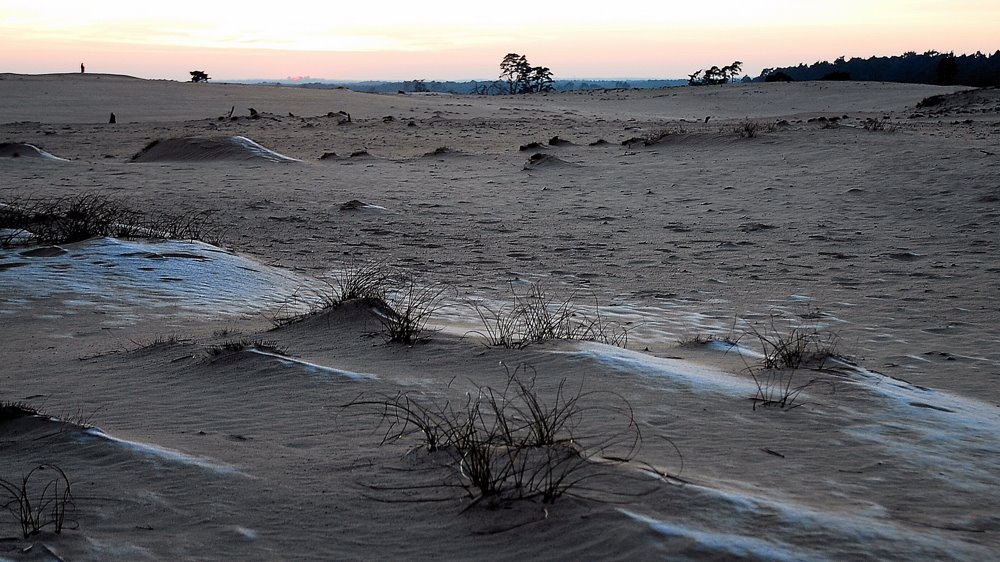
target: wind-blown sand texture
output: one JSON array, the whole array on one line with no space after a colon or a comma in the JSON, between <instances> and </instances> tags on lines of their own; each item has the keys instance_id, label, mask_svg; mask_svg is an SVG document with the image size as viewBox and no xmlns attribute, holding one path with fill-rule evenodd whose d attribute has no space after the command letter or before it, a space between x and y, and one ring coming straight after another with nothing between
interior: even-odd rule
<instances>
[{"instance_id":1,"label":"wind-blown sand texture","mask_svg":"<svg viewBox=\"0 0 1000 562\"><path fill-rule=\"evenodd\" d=\"M58 465L73 482L72 528L22 539L12 516L0 513L0 559L269 559L988 559L1000 549L1000 141L1000 92L874 83L799 83L502 97L399 95L141 80L109 75L24 76L0 74L0 143L27 143L63 159L0 158L0 201L102 193L153 215L209 212L225 233L219 247L199 242L96 239L57 245L0 248L0 402L22 402L84 428L40 417L0 418L0 478L13 482L40 462ZM610 390L628 401L643 439L633 463L615 464L613 449L594 453L583 470L593 476L552 504L531 500L471 503L452 458L424 450L417 435L381 444L388 427L345 403L403 392L427 403L463 404L484 385L502 389L508 371L523 365L536 373L536 391L550 403L563 386L596 401L573 429L579 448L619 429ZM421 284L451 286L428 341L410 346L384 343L370 307L351 303L275 329L272 321L321 307L331 274L367 260L383 260L416 276ZM485 347L470 299L502 304L531 283L630 328L627 350L591 342L547 342L516 350ZM793 375L804 387L793 408L753 407L758 341L745 335L738 345L677 343L702 335L726 339L769 324L771 316L838 334L841 359ZM129 161L153 140L246 138L261 148L183 146L151 162ZM246 338L257 348L218 354L211 346ZM762 124L756 138L741 138L733 128L747 118ZM255 157L263 149L299 162ZM935 94L945 97L930 108L915 105Z\"/></svg>"}]
</instances>

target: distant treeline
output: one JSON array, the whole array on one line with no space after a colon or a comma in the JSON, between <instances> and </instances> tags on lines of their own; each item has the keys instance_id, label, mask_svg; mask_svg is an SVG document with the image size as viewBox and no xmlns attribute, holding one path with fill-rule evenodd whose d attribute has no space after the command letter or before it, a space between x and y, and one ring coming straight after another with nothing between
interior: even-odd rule
<instances>
[{"instance_id":1,"label":"distant treeline","mask_svg":"<svg viewBox=\"0 0 1000 562\"><path fill-rule=\"evenodd\" d=\"M378 93L417 92L427 92L460 94L481 93L492 85L494 81L463 81L465 82L413 80L408 81L320 82L305 83L268 81L263 83L286 86L296 86L305 88L328 89L342 87L357 91ZM653 80L591 80L555 80L552 87L556 91L567 91L617 89L637 89L660 88L684 85L688 81L675 79Z\"/></svg>"},{"instance_id":2,"label":"distant treeline","mask_svg":"<svg viewBox=\"0 0 1000 562\"><path fill-rule=\"evenodd\" d=\"M832 62L822 61L809 65L801 64L794 67L766 68L755 81L857 80L946 85L960 85L981 87L1000 86L1000 50L991 55L985 55L979 52L969 55L959 55L929 51L922 54L908 52L900 56L845 59L841 57Z\"/></svg>"}]
</instances>

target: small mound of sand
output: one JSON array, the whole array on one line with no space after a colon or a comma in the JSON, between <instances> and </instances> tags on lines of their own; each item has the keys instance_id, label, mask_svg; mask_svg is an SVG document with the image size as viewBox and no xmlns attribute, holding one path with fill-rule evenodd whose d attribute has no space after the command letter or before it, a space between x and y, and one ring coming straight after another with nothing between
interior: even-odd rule
<instances>
[{"instance_id":1,"label":"small mound of sand","mask_svg":"<svg viewBox=\"0 0 1000 562\"><path fill-rule=\"evenodd\" d=\"M340 125L352 122L352 118L350 114L344 111L333 112L331 111L325 116L331 119L335 119L338 125Z\"/></svg>"},{"instance_id":2,"label":"small mound of sand","mask_svg":"<svg viewBox=\"0 0 1000 562\"><path fill-rule=\"evenodd\" d=\"M536 142L532 142L527 144L519 146L519 151L537 150L546 148L543 144Z\"/></svg>"},{"instance_id":3,"label":"small mound of sand","mask_svg":"<svg viewBox=\"0 0 1000 562\"><path fill-rule=\"evenodd\" d=\"M446 157L465 156L466 154L461 151L442 146L424 154L423 157L439 157Z\"/></svg>"},{"instance_id":4,"label":"small mound of sand","mask_svg":"<svg viewBox=\"0 0 1000 562\"><path fill-rule=\"evenodd\" d=\"M382 211L386 210L385 207L380 206L368 203L355 199L342 204L341 203L340 210L343 211L354 211L358 210L377 211Z\"/></svg>"},{"instance_id":5,"label":"small mound of sand","mask_svg":"<svg viewBox=\"0 0 1000 562\"><path fill-rule=\"evenodd\" d=\"M379 158L370 153L366 150L358 150L351 153L348 158L352 160L374 160Z\"/></svg>"},{"instance_id":6,"label":"small mound of sand","mask_svg":"<svg viewBox=\"0 0 1000 562\"><path fill-rule=\"evenodd\" d=\"M563 139L558 136L554 136L547 142L551 146L569 146L574 144L570 141Z\"/></svg>"},{"instance_id":7,"label":"small mound of sand","mask_svg":"<svg viewBox=\"0 0 1000 562\"><path fill-rule=\"evenodd\" d=\"M25 143L0 143L0 158L39 158L57 161L67 161L67 160L51 154L33 145Z\"/></svg>"},{"instance_id":8,"label":"small mound of sand","mask_svg":"<svg viewBox=\"0 0 1000 562\"><path fill-rule=\"evenodd\" d=\"M650 147L662 143L672 135L668 132L662 131L656 131L643 136L630 138L621 142L621 145L630 148L638 146Z\"/></svg>"},{"instance_id":9,"label":"small mound of sand","mask_svg":"<svg viewBox=\"0 0 1000 562\"><path fill-rule=\"evenodd\" d=\"M152 142L131 158L130 162L180 162L238 160L262 160L274 162L295 162L299 160L288 157L266 148L247 138L240 136L230 137L190 137L163 139Z\"/></svg>"},{"instance_id":10,"label":"small mound of sand","mask_svg":"<svg viewBox=\"0 0 1000 562\"><path fill-rule=\"evenodd\" d=\"M555 156L539 153L534 153L529 159L523 169L526 170L530 170L542 168L552 168L557 167L576 166L573 164L565 161Z\"/></svg>"}]
</instances>

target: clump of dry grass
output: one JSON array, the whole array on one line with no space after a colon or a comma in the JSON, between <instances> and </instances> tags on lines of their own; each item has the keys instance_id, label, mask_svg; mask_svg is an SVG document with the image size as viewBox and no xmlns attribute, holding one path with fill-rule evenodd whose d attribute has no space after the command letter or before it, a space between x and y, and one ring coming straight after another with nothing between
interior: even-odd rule
<instances>
[{"instance_id":1,"label":"clump of dry grass","mask_svg":"<svg viewBox=\"0 0 1000 562\"><path fill-rule=\"evenodd\" d=\"M61 468L53 464L39 464L26 473L18 480L8 480L0 477L0 506L13 516L20 528L23 538L39 534L43 528L50 527L57 534L61 532L66 522L67 512L72 510L75 506L69 478Z\"/></svg>"},{"instance_id":2,"label":"clump of dry grass","mask_svg":"<svg viewBox=\"0 0 1000 562\"><path fill-rule=\"evenodd\" d=\"M731 131L739 137L749 139L755 138L761 133L768 133L776 131L776 125L773 123L768 123L747 118L734 125Z\"/></svg>"},{"instance_id":3,"label":"clump of dry grass","mask_svg":"<svg viewBox=\"0 0 1000 562\"><path fill-rule=\"evenodd\" d=\"M193 340L177 334L170 334L168 335L159 335L150 340L141 339L129 340L131 347L127 347L125 350L131 352L156 348L179 345L189 343Z\"/></svg>"},{"instance_id":4,"label":"clump of dry grass","mask_svg":"<svg viewBox=\"0 0 1000 562\"><path fill-rule=\"evenodd\" d=\"M861 126L867 131L893 133L897 131L898 127L887 119L871 118L867 118Z\"/></svg>"},{"instance_id":5,"label":"clump of dry grass","mask_svg":"<svg viewBox=\"0 0 1000 562\"><path fill-rule=\"evenodd\" d=\"M412 344L424 339L429 318L441 307L450 287L439 283L422 284L413 276L402 270L387 265L384 261L375 260L351 264L347 267L332 274L327 281L329 291L319 295L320 304L318 308L304 314L289 316L274 315L271 319L273 324L278 327L295 322L322 311L338 307L347 302L362 302L367 304L382 327L382 334L388 343Z\"/></svg>"},{"instance_id":6,"label":"clump of dry grass","mask_svg":"<svg viewBox=\"0 0 1000 562\"><path fill-rule=\"evenodd\" d=\"M374 306L377 318L382 325L384 338L390 343L413 344L423 339L429 319L442 305L446 293L451 289L447 286L439 284L421 285L412 277L405 277Z\"/></svg>"},{"instance_id":7,"label":"clump of dry grass","mask_svg":"<svg viewBox=\"0 0 1000 562\"><path fill-rule=\"evenodd\" d=\"M0 404L0 423L5 422L24 417L39 415L39 411L35 408L23 402L12 402L2 401Z\"/></svg>"},{"instance_id":8,"label":"clump of dry grass","mask_svg":"<svg viewBox=\"0 0 1000 562\"><path fill-rule=\"evenodd\" d=\"M492 306L482 301L469 301L470 305L483 323L484 329L470 332L483 337L487 345L518 349L547 340L568 340L595 341L626 348L628 340L628 331L625 326L602 317L599 306L595 302L594 314L588 314L574 304L572 297L562 301L554 299L537 283L531 285L523 294L519 294L511 284L512 303Z\"/></svg>"},{"instance_id":9,"label":"clump of dry grass","mask_svg":"<svg viewBox=\"0 0 1000 562\"><path fill-rule=\"evenodd\" d=\"M388 426L381 443L395 442L416 435L427 453L443 454L457 482L448 477L442 487L459 486L473 500L470 506L487 499L505 500L538 498L544 503L550 503L567 494L586 489L585 482L601 474L595 467L630 463L640 447L641 435L630 405L622 396L610 391L585 391L581 388L569 389L565 378L560 382L553 396L547 399L535 388L535 372L523 366L508 374L506 386L499 389L477 385L463 403L456 405L450 401L433 401L408 392L371 399L362 397L348 404L346 408L362 408ZM598 434L584 434L580 429L587 418L599 419L604 431Z\"/></svg>"},{"instance_id":10,"label":"clump of dry grass","mask_svg":"<svg viewBox=\"0 0 1000 562\"><path fill-rule=\"evenodd\" d=\"M255 349L277 355L287 355L287 349L276 342L271 340L253 339L241 339L239 340L228 340L220 344L208 346L205 350L206 355L210 358L215 358L240 352L249 349Z\"/></svg>"},{"instance_id":11,"label":"clump of dry grass","mask_svg":"<svg viewBox=\"0 0 1000 562\"><path fill-rule=\"evenodd\" d=\"M388 266L384 260L371 260L362 262L353 262L343 269L335 271L330 278L329 283L334 292L326 301L326 306L336 306L344 302L352 300L384 300L389 289L398 281L399 272Z\"/></svg>"},{"instance_id":12,"label":"clump of dry grass","mask_svg":"<svg viewBox=\"0 0 1000 562\"><path fill-rule=\"evenodd\" d=\"M758 365L747 368L757 387L756 395L752 398L753 408L773 406L781 408L792 408L798 406L796 400L802 391L818 382L815 377L803 382L796 376L799 370L821 371L829 359L836 356L837 338L836 334L819 330L815 327L788 322L784 330L778 326L779 318L772 315L767 323L751 325L747 334L756 339L762 350L762 357Z\"/></svg>"},{"instance_id":13,"label":"clump of dry grass","mask_svg":"<svg viewBox=\"0 0 1000 562\"><path fill-rule=\"evenodd\" d=\"M0 246L7 246L25 240L40 244L63 244L81 241L96 237L178 239L199 240L216 244L221 238L221 231L210 222L211 212L197 212L172 216L151 214L138 210L105 195L93 193L54 198L16 198L0 201Z\"/></svg>"},{"instance_id":14,"label":"clump of dry grass","mask_svg":"<svg viewBox=\"0 0 1000 562\"><path fill-rule=\"evenodd\" d=\"M836 334L818 331L814 326L789 324L783 331L777 326L778 318L773 315L766 324L751 325L748 333L757 339L763 351L762 367L768 369L798 369L802 367L821 369L827 360L835 355L837 340Z\"/></svg>"},{"instance_id":15,"label":"clump of dry grass","mask_svg":"<svg viewBox=\"0 0 1000 562\"><path fill-rule=\"evenodd\" d=\"M712 334L703 334L699 333L692 336L680 338L677 343L681 346L702 346L717 342L723 344L730 346L738 345L738 341L730 336L720 336Z\"/></svg>"}]
</instances>

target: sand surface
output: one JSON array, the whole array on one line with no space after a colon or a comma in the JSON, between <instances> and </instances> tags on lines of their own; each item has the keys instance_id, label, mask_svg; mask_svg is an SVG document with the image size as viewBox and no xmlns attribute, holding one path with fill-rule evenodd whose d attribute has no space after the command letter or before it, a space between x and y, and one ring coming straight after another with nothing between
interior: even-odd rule
<instances>
[{"instance_id":1,"label":"sand surface","mask_svg":"<svg viewBox=\"0 0 1000 562\"><path fill-rule=\"evenodd\" d=\"M0 201L100 193L152 214L209 213L222 237L212 242L97 239L57 246L0 247L0 401L26 403L73 425L38 416L0 422L0 478L13 482L38 463L54 463L70 477L75 498L71 529L22 539L13 517L0 513L0 560L307 559L988 559L1000 544L1000 92L875 83L801 83L495 97L403 95L141 80L109 75L28 76L0 74L0 143L31 145L61 159L0 156ZM508 372L520 368L550 404L569 388L587 405L572 429L584 479L551 505L537 498L507 502L472 501L453 456L424 449L417 435L382 443L388 428L373 411L344 404L404 393L427 404L464 404L484 387L503 388ZM385 343L369 306L351 303L275 329L275 321L321 307L332 275L366 260L382 260L446 291L427 341L411 346ZM629 329L627 349L592 342L554 341L515 350L484 346L471 300L502 306L532 284ZM746 332L773 324L782 330L801 323L836 336L839 359L784 375L803 388L792 408L754 407L759 342ZM214 357L211 347L236 339L259 344ZM732 129L747 118L763 125L756 138L741 138ZM686 343L698 336L739 339L740 346ZM638 451L619 438L632 422L642 435ZM917 109L921 99L944 94L942 104Z\"/></svg>"}]
</instances>

